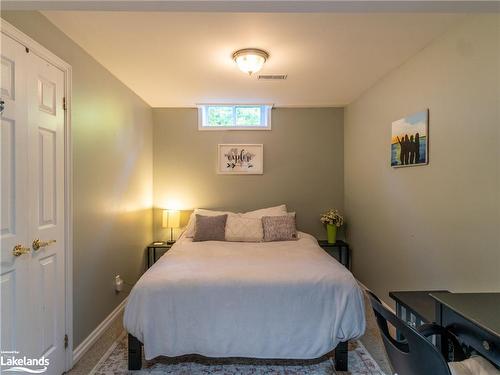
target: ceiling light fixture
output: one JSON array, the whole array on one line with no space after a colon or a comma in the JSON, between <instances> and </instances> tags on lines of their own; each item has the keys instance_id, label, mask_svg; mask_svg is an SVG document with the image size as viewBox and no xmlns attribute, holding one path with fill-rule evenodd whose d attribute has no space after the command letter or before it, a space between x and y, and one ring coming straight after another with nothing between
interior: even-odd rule
<instances>
[{"instance_id":1,"label":"ceiling light fixture","mask_svg":"<svg viewBox=\"0 0 500 375\"><path fill-rule=\"evenodd\" d=\"M258 72L269 57L269 54L265 51L260 49L250 48L245 48L237 51L233 53L233 59L238 66L240 70L250 75L255 72Z\"/></svg>"}]
</instances>

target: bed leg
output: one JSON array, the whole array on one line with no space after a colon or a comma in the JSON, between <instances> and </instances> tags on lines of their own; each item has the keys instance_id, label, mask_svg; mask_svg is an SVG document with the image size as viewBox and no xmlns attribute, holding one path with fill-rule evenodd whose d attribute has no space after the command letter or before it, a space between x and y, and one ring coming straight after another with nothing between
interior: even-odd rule
<instances>
[{"instance_id":1,"label":"bed leg","mask_svg":"<svg viewBox=\"0 0 500 375\"><path fill-rule=\"evenodd\" d=\"M140 370L142 366L142 344L137 338L130 334L128 334L128 370Z\"/></svg>"},{"instance_id":2,"label":"bed leg","mask_svg":"<svg viewBox=\"0 0 500 375\"><path fill-rule=\"evenodd\" d=\"M347 371L348 369L348 341L344 341L346 342L340 342L335 349L335 370L340 371Z\"/></svg>"}]
</instances>

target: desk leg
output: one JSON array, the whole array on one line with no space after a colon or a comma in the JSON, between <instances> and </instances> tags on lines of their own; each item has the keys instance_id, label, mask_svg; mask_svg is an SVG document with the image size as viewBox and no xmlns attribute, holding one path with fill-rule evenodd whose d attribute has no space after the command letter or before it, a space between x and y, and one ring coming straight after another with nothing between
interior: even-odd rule
<instances>
[{"instance_id":1,"label":"desk leg","mask_svg":"<svg viewBox=\"0 0 500 375\"><path fill-rule=\"evenodd\" d=\"M445 336L446 335L439 335L438 339L436 341L436 345L438 349L439 349L446 360L448 360L450 356L449 354L449 350L448 341ZM443 307L442 307L441 303L440 303L436 301L436 315L435 313L436 318L436 322L438 325L443 326L442 319L442 311Z\"/></svg>"},{"instance_id":2,"label":"desk leg","mask_svg":"<svg viewBox=\"0 0 500 375\"><path fill-rule=\"evenodd\" d=\"M403 320L404 320L403 316L402 315L402 307L397 301L396 304L396 313L397 317ZM400 330L396 329L396 336L397 340L401 341L404 340L404 336L400 333Z\"/></svg>"}]
</instances>

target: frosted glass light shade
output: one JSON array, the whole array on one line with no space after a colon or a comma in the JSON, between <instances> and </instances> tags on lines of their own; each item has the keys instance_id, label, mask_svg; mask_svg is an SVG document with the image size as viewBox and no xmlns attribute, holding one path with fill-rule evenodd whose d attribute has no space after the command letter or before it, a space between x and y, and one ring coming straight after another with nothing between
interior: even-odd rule
<instances>
[{"instance_id":1,"label":"frosted glass light shade","mask_svg":"<svg viewBox=\"0 0 500 375\"><path fill-rule=\"evenodd\" d=\"M180 226L180 211L176 210L163 210L162 221L162 227L165 228L179 228Z\"/></svg>"},{"instance_id":2,"label":"frosted glass light shade","mask_svg":"<svg viewBox=\"0 0 500 375\"><path fill-rule=\"evenodd\" d=\"M260 71L269 56L267 52L257 49L244 49L236 51L233 55L233 58L240 70L246 73L251 74Z\"/></svg>"}]
</instances>

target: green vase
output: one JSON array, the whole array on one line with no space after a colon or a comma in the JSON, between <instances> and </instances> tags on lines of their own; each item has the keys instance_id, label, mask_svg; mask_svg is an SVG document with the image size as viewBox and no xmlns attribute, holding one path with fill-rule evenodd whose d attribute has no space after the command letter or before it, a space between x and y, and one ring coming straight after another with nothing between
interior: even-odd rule
<instances>
[{"instance_id":1,"label":"green vase","mask_svg":"<svg viewBox=\"0 0 500 375\"><path fill-rule=\"evenodd\" d=\"M336 242L337 232L337 225L327 224L327 237L328 243L332 244Z\"/></svg>"}]
</instances>

